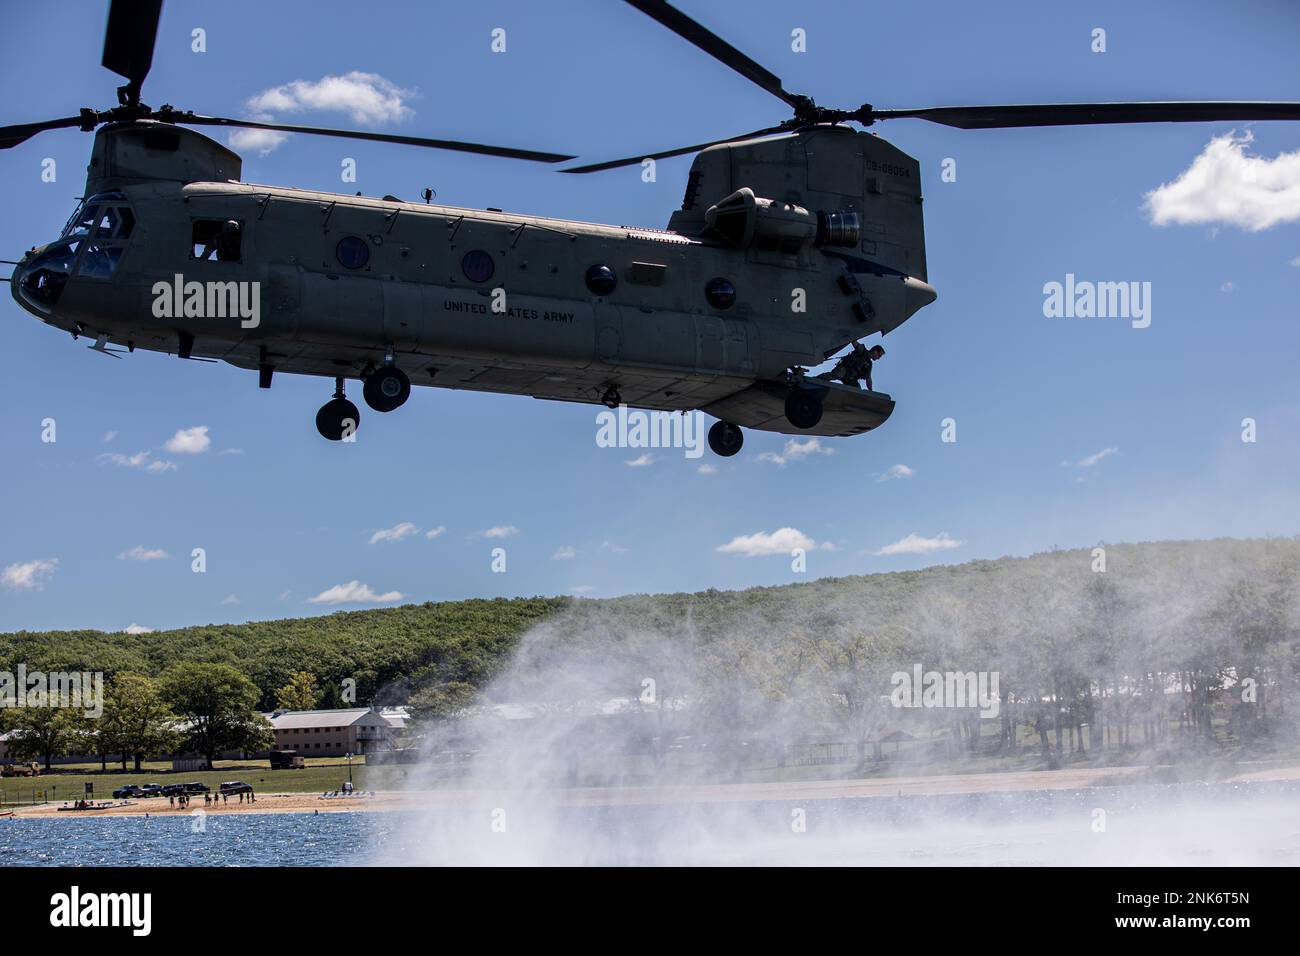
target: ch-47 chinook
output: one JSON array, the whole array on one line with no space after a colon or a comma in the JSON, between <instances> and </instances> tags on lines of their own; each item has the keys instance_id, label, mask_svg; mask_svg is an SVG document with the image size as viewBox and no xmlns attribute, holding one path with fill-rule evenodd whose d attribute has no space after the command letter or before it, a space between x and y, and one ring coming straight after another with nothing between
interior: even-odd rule
<instances>
[{"instance_id":1,"label":"ch-47 chinook","mask_svg":"<svg viewBox=\"0 0 1300 956\"><path fill-rule=\"evenodd\" d=\"M329 440L348 438L361 420L358 408L344 396L344 381L359 378L369 408L388 413L405 403L414 384L662 410L700 410L718 419L707 436L715 453L734 456L743 442L742 427L794 434L852 436L882 425L895 407L891 396L804 372L866 335L889 333L937 297L927 277L918 162L878 136L846 126L910 117L966 129L1179 121L1300 120L1300 103L1180 102L831 109L785 89L780 79L663 0L627 2L784 102L795 115L779 124L728 139L561 170L584 174L694 152L683 203L660 231L242 183L240 156L189 126L243 127L359 138L545 162L564 162L574 157L471 143L230 119L143 104L139 96L152 59L162 0L112 0L102 64L127 80L113 109L0 129L0 148L13 147L44 130L75 127L95 133L83 199L58 240L31 250L15 266L11 292L24 310L109 354L143 349L255 369L264 388L277 371L334 378L335 396L317 412L317 429Z\"/></svg>"}]
</instances>

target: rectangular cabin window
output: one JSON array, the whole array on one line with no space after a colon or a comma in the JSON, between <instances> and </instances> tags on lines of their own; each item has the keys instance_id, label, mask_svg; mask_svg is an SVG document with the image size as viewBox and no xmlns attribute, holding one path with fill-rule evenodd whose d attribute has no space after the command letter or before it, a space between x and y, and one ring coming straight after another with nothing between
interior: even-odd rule
<instances>
[{"instance_id":1,"label":"rectangular cabin window","mask_svg":"<svg viewBox=\"0 0 1300 956\"><path fill-rule=\"evenodd\" d=\"M192 225L191 258L197 260L232 262L239 262L242 257L242 223L234 220L204 219L194 219Z\"/></svg>"}]
</instances>

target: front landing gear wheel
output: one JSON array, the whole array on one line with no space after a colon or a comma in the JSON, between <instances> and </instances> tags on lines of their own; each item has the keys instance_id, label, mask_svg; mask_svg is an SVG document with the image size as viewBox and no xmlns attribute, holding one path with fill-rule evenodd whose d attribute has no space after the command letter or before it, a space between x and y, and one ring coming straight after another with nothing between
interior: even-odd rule
<instances>
[{"instance_id":1,"label":"front landing gear wheel","mask_svg":"<svg viewBox=\"0 0 1300 956\"><path fill-rule=\"evenodd\" d=\"M316 425L319 432L324 438L333 441L339 441L355 433L360 421L359 411L353 402L341 397L336 397L321 407L316 416Z\"/></svg>"},{"instance_id":2,"label":"front landing gear wheel","mask_svg":"<svg viewBox=\"0 0 1300 956\"><path fill-rule=\"evenodd\" d=\"M807 389L795 388L791 392L785 403L785 413L788 420L793 426L802 429L811 429L819 423L823 414L823 405L819 396Z\"/></svg>"},{"instance_id":3,"label":"front landing gear wheel","mask_svg":"<svg viewBox=\"0 0 1300 956\"><path fill-rule=\"evenodd\" d=\"M739 452L743 444L743 433L740 427L724 421L717 421L710 429L708 433L708 442L711 449L714 453L722 457L730 457Z\"/></svg>"},{"instance_id":4,"label":"front landing gear wheel","mask_svg":"<svg viewBox=\"0 0 1300 956\"><path fill-rule=\"evenodd\" d=\"M389 412L403 405L411 393L411 385L408 376L397 367L389 365L380 368L366 378L363 387L363 397L368 406L379 412Z\"/></svg>"}]
</instances>

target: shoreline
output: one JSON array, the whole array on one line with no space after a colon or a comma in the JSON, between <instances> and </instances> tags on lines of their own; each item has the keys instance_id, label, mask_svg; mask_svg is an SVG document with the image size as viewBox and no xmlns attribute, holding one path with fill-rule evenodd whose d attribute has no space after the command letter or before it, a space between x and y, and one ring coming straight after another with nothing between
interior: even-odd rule
<instances>
[{"instance_id":1,"label":"shoreline","mask_svg":"<svg viewBox=\"0 0 1300 956\"><path fill-rule=\"evenodd\" d=\"M1142 777L1157 768L1132 766L887 778L753 783L688 784L665 786L571 788L526 792L529 800L548 799L561 806L620 806L862 798L866 797L955 795L1079 789L1102 786L1126 786L1125 777L1137 777L1131 783L1145 783ZM213 816L288 813L335 813L413 810L435 806L471 806L498 802L512 791L445 788L436 790L374 791L373 796L325 797L318 793L260 793L255 803L223 804L216 808L192 804L188 808L171 807L159 798L128 800L98 810L60 811L57 806L73 803L11 806L12 816L2 817L0 821L33 818L167 817L192 815L196 809ZM1237 783L1300 780L1300 764L1260 770L1245 769L1209 783Z\"/></svg>"}]
</instances>

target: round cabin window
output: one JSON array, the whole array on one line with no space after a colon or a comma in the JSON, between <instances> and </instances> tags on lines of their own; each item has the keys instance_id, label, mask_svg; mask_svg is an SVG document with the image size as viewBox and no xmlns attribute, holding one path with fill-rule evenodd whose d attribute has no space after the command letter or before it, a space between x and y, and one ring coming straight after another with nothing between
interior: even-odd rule
<instances>
[{"instance_id":1,"label":"round cabin window","mask_svg":"<svg viewBox=\"0 0 1300 956\"><path fill-rule=\"evenodd\" d=\"M604 297L612 293L617 284L617 278L612 268L603 264L598 264L590 267L587 271L585 277L586 286L595 295Z\"/></svg>"},{"instance_id":2,"label":"round cabin window","mask_svg":"<svg viewBox=\"0 0 1300 956\"><path fill-rule=\"evenodd\" d=\"M711 307L720 310L725 310L731 307L735 302L737 293L734 284L726 278L718 277L709 281L705 287L705 297Z\"/></svg>"},{"instance_id":3,"label":"round cabin window","mask_svg":"<svg viewBox=\"0 0 1300 956\"><path fill-rule=\"evenodd\" d=\"M340 240L336 247L336 257L339 263L348 269L354 270L364 267L369 259L369 247L363 239L355 236L348 236Z\"/></svg>"},{"instance_id":4,"label":"round cabin window","mask_svg":"<svg viewBox=\"0 0 1300 956\"><path fill-rule=\"evenodd\" d=\"M495 268L493 259L487 252L480 250L471 250L465 254L462 260L462 271L468 280L475 283L486 283L492 278Z\"/></svg>"}]
</instances>

